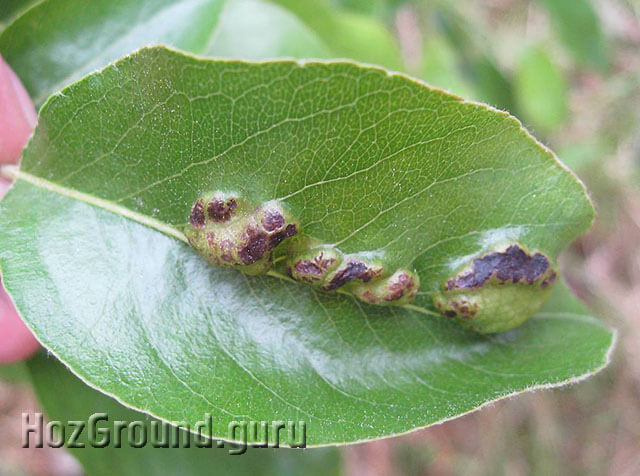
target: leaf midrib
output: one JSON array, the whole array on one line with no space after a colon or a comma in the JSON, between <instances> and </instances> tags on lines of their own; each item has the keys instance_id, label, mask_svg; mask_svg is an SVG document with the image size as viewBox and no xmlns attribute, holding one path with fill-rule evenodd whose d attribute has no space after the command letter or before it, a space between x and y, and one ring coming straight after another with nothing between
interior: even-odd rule
<instances>
[{"instance_id":1,"label":"leaf midrib","mask_svg":"<svg viewBox=\"0 0 640 476\"><path fill-rule=\"evenodd\" d=\"M131 220L137 223L155 230L173 238L188 244L188 240L181 231L166 223L104 199L74 189L68 188L21 170L16 166L5 166L0 169L0 175L15 180L22 180L35 186L52 192L62 196L88 204ZM408 311L412 311L431 316L439 316L439 314L417 305L408 304L401 307ZM265 274L283 281L299 284L287 276L272 269ZM350 293L337 289L338 294L353 297Z\"/></svg>"},{"instance_id":2,"label":"leaf midrib","mask_svg":"<svg viewBox=\"0 0 640 476\"><path fill-rule=\"evenodd\" d=\"M78 191L21 170L16 166L5 166L0 168L0 176L15 180L22 180L35 186L52 192L62 196L88 204L131 220L137 223L160 232L184 243L188 244L187 238L181 231L166 223L117 204L111 201L99 198L93 195ZM411 304L399 306L409 312L413 311L428 316L440 316L440 314L418 305ZM298 283L287 276L272 269L265 274L285 282ZM354 297L349 293L339 289L335 292L346 296Z\"/></svg>"},{"instance_id":3,"label":"leaf midrib","mask_svg":"<svg viewBox=\"0 0 640 476\"><path fill-rule=\"evenodd\" d=\"M134 221L142 225L146 226L185 243L189 243L185 236L181 231L166 223L104 199L73 189L69 188L23 171L14 166L2 168L2 175L15 179L23 180L33 185L71 199L80 201L113 213Z\"/></svg>"}]
</instances>

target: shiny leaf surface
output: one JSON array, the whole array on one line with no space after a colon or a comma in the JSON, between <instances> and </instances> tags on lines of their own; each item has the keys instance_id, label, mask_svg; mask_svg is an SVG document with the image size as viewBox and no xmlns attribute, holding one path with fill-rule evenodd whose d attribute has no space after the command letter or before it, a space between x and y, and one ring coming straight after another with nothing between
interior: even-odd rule
<instances>
[{"instance_id":1,"label":"shiny leaf surface","mask_svg":"<svg viewBox=\"0 0 640 476\"><path fill-rule=\"evenodd\" d=\"M126 476L173 474L196 476L206 474L231 476L252 474L292 476L313 474L340 475L340 459L338 451L334 449L305 450L249 448L242 454L242 447L233 445L218 446L218 442L212 442L213 448L197 447L205 442L180 430L177 434L164 430L159 431L159 435L166 435L165 442L178 447L166 448L155 448L151 445L159 442L153 438L154 430L148 416L131 410L86 385L54 358L39 354L26 364L38 397L48 419L65 422L74 421L83 422L87 425L73 446L84 445L84 448L67 448L81 463L89 476L110 475L116 474ZM108 421L100 421L97 425L99 433L95 439L89 440L89 419L97 413L104 413ZM137 425L130 440L128 428L120 432L122 447L116 447L116 433L114 426L116 421ZM64 434L68 443L76 427L66 424ZM107 447L95 448L93 444L106 442L106 431L110 432ZM148 444L142 447L135 447L143 442L142 435L146 435ZM137 424L133 422L142 422L144 430ZM58 438L62 435L58 427Z\"/></svg>"},{"instance_id":2,"label":"shiny leaf surface","mask_svg":"<svg viewBox=\"0 0 640 476\"><path fill-rule=\"evenodd\" d=\"M194 53L210 56L257 60L269 58L317 58L346 57L379 64L396 69L400 67L399 52L389 32L378 22L359 15L340 15L320 0L308 2L293 2L257 0L113 0L43 0L11 24L0 36L0 53L18 74L37 105L41 105L48 96L66 85L122 56L147 45L166 44Z\"/></svg>"},{"instance_id":3,"label":"shiny leaf surface","mask_svg":"<svg viewBox=\"0 0 640 476\"><path fill-rule=\"evenodd\" d=\"M346 63L204 61L156 47L132 55L54 96L42 109L38 128L24 155L18 181L2 203L0 222L1 263L6 286L24 318L45 346L90 383L132 407L167 420L195 422L207 411L215 415L221 433L232 419L307 421L309 445L358 441L398 434L463 414L493 400L528 389L561 384L588 375L605 365L612 342L612 333L587 316L543 313L512 332L481 337L432 312L431 295L463 262L506 240L544 253L551 258L591 224L592 210L581 183L507 114L433 90L406 77ZM347 252L377 252L392 266L413 266L421 276L421 291L412 308L370 306L343 295L328 294L272 276L248 277L237 271L213 268L180 239L193 201L205 190L232 189L258 203L281 197L306 233Z\"/></svg>"},{"instance_id":4,"label":"shiny leaf surface","mask_svg":"<svg viewBox=\"0 0 640 476\"><path fill-rule=\"evenodd\" d=\"M31 6L37 0L3 0L0 4L0 28L9 23L22 12Z\"/></svg>"}]
</instances>

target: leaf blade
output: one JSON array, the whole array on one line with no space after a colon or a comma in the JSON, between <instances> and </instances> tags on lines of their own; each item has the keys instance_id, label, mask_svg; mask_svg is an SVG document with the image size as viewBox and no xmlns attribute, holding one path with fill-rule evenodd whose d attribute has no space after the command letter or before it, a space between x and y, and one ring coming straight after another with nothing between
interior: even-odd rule
<instances>
[{"instance_id":1,"label":"leaf blade","mask_svg":"<svg viewBox=\"0 0 640 476\"><path fill-rule=\"evenodd\" d=\"M306 225L308 233L324 241L346 246L345 252L389 246L383 228L396 225L414 229L409 236L420 247L452 239L451 229L425 229L424 216L411 217L411 209L429 210L430 215L448 217L443 226L454 226L458 235L485 233L485 242L496 229L503 229L504 216L485 217L480 214L493 208L513 215L509 239L518 239L555 257L562 247L589 227L594 214L582 185L508 114L463 100L386 71L345 62L330 63L281 61L265 63L202 61L160 48L143 50L65 90L64 95L53 97L39 119L46 124L30 143L21 166L25 172L80 192L85 192L179 228L185 224L189 208L201 192L222 183L227 190L237 190L257 202L276 199L286 200ZM394 179L384 186L385 196L361 207L355 224L321 219L341 208L355 209L363 197L377 197L383 176ZM522 183L507 188L498 207L485 189L498 174L511 181L518 173ZM129 101L130 113L116 117L105 109L121 100ZM396 245L391 254L398 254L397 262L409 263L412 257L404 247ZM412 176L398 167L413 167L426 159L422 175ZM553 241L536 232L536 227L555 228ZM320 105L298 100L299 95L323 98ZM534 200L522 201L521 196L542 196L547 208ZM163 164L160 171L143 158L154 157ZM291 168L297 160L307 168L303 171ZM64 138L63 134L81 139L81 145ZM367 80L368 89L361 92L356 85ZM270 109L255 108L263 103L278 105ZM329 140L314 131L321 126ZM538 221L528 220L535 208ZM208 117L210 109L220 111L216 116ZM450 151L461 144L463 148L452 155ZM199 81L196 90L184 89ZM359 196L342 192L357 189Z\"/></svg>"},{"instance_id":2,"label":"leaf blade","mask_svg":"<svg viewBox=\"0 0 640 476\"><path fill-rule=\"evenodd\" d=\"M210 268L190 247L100 204L107 203L174 228L185 222L193 199L211 187L235 188L260 201L283 195L309 234L338 242L347 252L386 248L391 262L402 266L412 262L420 274L424 292L416 299L417 308L432 309L429 295L464 259L504 240L515 240L554 257L568 241L589 226L593 212L581 184L507 114L436 91L405 77L347 63L259 63L204 61L159 48L144 50L73 85L42 107L39 126L24 156L22 173L90 197L86 201L20 179L2 203L0 238L4 246L0 258L7 287L27 323L46 346L87 381L133 407L163 419L192 421L208 410L221 422L236 418L307 420L309 445L355 442L403 433L469 412L491 401L532 388L555 386L590 374L605 365L614 340L610 331L593 322L560 316L534 318L522 328L496 337L480 337L436 316L427 318L413 309L367 306L348 297L320 294L304 286L266 277L248 278L235 271ZM155 173L171 176L202 160L209 161L205 175L164 182L161 193L141 196L137 190L158 179ZM169 91L188 92L196 98L205 97L197 115L186 114L162 96ZM207 94L228 87L248 105L234 110L207 101ZM413 153L411 146L443 132L472 129L473 135L449 134L449 142ZM293 121L296 130L278 131L283 117L304 118L329 109L338 110L328 121ZM354 116L371 120L381 152L371 150L372 138L352 130ZM204 121L204 112L217 118L202 129L217 134L185 134L181 119ZM400 175L379 173L352 183L342 177L363 176L380 162ZM275 103L275 98L289 100L257 115L252 107ZM448 167L440 194L428 186ZM384 195L361 208L360 197L385 190ZM264 180L246 178L244 170L270 171ZM378 214L393 209L394 233ZM141 125L128 143L120 135L138 121ZM332 131L342 142L328 141L316 131ZM332 180L311 182L312 174L335 174ZM421 220L436 224L450 215L449 226L425 227ZM349 161L332 160L353 147ZM371 89L359 90L344 84L361 82ZM141 78L135 91L125 87L134 78ZM286 176L285 163L302 167ZM162 389L166 402L156 397L152 389ZM406 110L412 107L418 111L409 122ZM147 106L161 115L141 114ZM118 152L105 162L104 150ZM228 81L232 72L245 81ZM312 83L311 92L298 87ZM260 131L260 142L249 142ZM405 190L393 193L395 183Z\"/></svg>"},{"instance_id":3,"label":"leaf blade","mask_svg":"<svg viewBox=\"0 0 640 476\"><path fill-rule=\"evenodd\" d=\"M232 270L214 270L184 245L157 232L107 212L19 183L9 195L37 215L23 215L24 224L8 223L8 229L22 229L31 222L30 236L19 248L2 237L8 248L1 257L8 292L44 345L87 381L132 407L168 421L198 422L207 411L214 416L216 435L224 437L229 420L306 420L309 446L358 441L408 431L471 411L489 401L532 388L542 388L577 379L606 365L612 334L594 321L576 321L574 317L547 315L533 319L520 329L492 338L477 336L437 317L425 322L423 316L399 309L390 316L379 307L363 315L359 304L349 298L320 296L295 284L282 284L269 277L247 278ZM123 256L117 267L97 260L106 245L99 236L111 243L110 256ZM19 284L20 276L41 270L27 289ZM102 309L123 306L136 312L110 312L105 319ZM88 281L82 271L90 261L95 269L92 282ZM57 300L53 304L42 299L44 289L60 290L46 295ZM55 231L82 215L70 231ZM251 293L256 297L248 303L237 298ZM34 246L33 240L47 241L47 247ZM81 254L70 261L68 249ZM55 221L43 219L55 209ZM154 395L154 391L164 391L162 400ZM97 233L90 223L101 223Z\"/></svg>"}]
</instances>

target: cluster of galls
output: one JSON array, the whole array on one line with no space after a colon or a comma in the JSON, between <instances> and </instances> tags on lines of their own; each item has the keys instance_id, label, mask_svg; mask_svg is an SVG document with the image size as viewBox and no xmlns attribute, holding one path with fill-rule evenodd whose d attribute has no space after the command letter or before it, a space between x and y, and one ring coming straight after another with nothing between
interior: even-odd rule
<instances>
[{"instance_id":1,"label":"cluster of galls","mask_svg":"<svg viewBox=\"0 0 640 476\"><path fill-rule=\"evenodd\" d=\"M500 332L518 326L536 312L548 298L557 275L548 258L542 252L530 253L517 244L509 244L501 250L489 252L471 261L445 283L433 296L434 306L446 317L455 319L464 326L482 333ZM250 275L264 274L273 266L273 249L285 240L298 234L299 226L279 202L268 202L256 207L250 205L236 195L215 192L198 197L192 208L185 234L190 244L213 265L236 268ZM402 305L412 302L420 286L419 277L415 272L401 268L392 272L381 263L356 254L347 255L332 247L319 243L308 237L297 237L291 245L286 263L287 272L293 279L326 291L342 290L369 304L382 305Z\"/></svg>"},{"instance_id":2,"label":"cluster of galls","mask_svg":"<svg viewBox=\"0 0 640 476\"><path fill-rule=\"evenodd\" d=\"M557 273L553 268L548 258L543 253L529 253L517 244L510 244L502 251L490 252L472 261L455 276L447 280L440 290L434 294L434 306L447 317L454 318L464 326L482 333L501 332L518 326L534 314L548 299L551 289L557 278Z\"/></svg>"},{"instance_id":3,"label":"cluster of galls","mask_svg":"<svg viewBox=\"0 0 640 476\"><path fill-rule=\"evenodd\" d=\"M267 202L255 208L235 194L227 194L218 191L200 196L192 207L185 235L192 246L212 265L236 268L249 275L265 274L273 265L273 249L285 240L298 234L299 226L279 202ZM390 273L380 264L356 255L345 255L334 248L321 245L306 237L299 239L291 246L286 266L289 274L293 279L327 291L343 290L370 304L385 305L389 304L402 305L414 300L419 286L419 279L416 273L402 268Z\"/></svg>"},{"instance_id":4,"label":"cluster of galls","mask_svg":"<svg viewBox=\"0 0 640 476\"><path fill-rule=\"evenodd\" d=\"M189 218L189 225L184 232L190 244L212 265L237 268L250 275L264 274L271 268L273 260L273 249L286 239L298 234L298 225L292 221L288 213L279 203L268 202L258 207L252 207L237 196L215 192L198 198L192 208Z\"/></svg>"},{"instance_id":5,"label":"cluster of galls","mask_svg":"<svg viewBox=\"0 0 640 476\"><path fill-rule=\"evenodd\" d=\"M416 273L403 269L399 269L392 273L387 272L383 265L363 258L356 255L344 255L337 249L326 246L310 246L307 240L300 240L298 244L292 247L292 253L286 264L288 274L295 280L306 283L326 291L333 291L341 289L355 296L366 303L380 305L402 305L411 302L416 296L419 286L419 278Z\"/></svg>"}]
</instances>

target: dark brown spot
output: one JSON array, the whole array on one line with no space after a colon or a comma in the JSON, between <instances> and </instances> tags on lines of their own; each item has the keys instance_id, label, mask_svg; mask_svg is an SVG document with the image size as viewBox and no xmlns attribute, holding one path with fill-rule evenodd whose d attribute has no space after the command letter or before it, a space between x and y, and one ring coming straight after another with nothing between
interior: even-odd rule
<instances>
[{"instance_id":1,"label":"dark brown spot","mask_svg":"<svg viewBox=\"0 0 640 476\"><path fill-rule=\"evenodd\" d=\"M313 275L320 276L324 273L322 269L315 261L303 259L295 263L294 266L297 272L304 275Z\"/></svg>"},{"instance_id":2,"label":"dark brown spot","mask_svg":"<svg viewBox=\"0 0 640 476\"><path fill-rule=\"evenodd\" d=\"M369 267L365 272L361 274L358 278L364 282L368 282L375 278L379 277L382 274L383 270L382 268L375 268Z\"/></svg>"},{"instance_id":3,"label":"dark brown spot","mask_svg":"<svg viewBox=\"0 0 640 476\"><path fill-rule=\"evenodd\" d=\"M321 269L325 271L336 262L336 258L324 258L324 254L325 253L321 252L314 259L314 261Z\"/></svg>"},{"instance_id":4,"label":"dark brown spot","mask_svg":"<svg viewBox=\"0 0 640 476\"><path fill-rule=\"evenodd\" d=\"M452 307L460 314L465 318L471 318L476 315L477 311L477 305L470 305L467 301L463 301L457 302L452 302Z\"/></svg>"},{"instance_id":5,"label":"dark brown spot","mask_svg":"<svg viewBox=\"0 0 640 476\"><path fill-rule=\"evenodd\" d=\"M385 301L394 301L399 299L412 290L414 286L414 281L413 277L406 273L402 272L397 275L389 284L389 292L384 298Z\"/></svg>"},{"instance_id":6,"label":"dark brown spot","mask_svg":"<svg viewBox=\"0 0 640 476\"><path fill-rule=\"evenodd\" d=\"M329 283L325 287L326 290L334 290L343 286L347 283L353 280L358 279L370 269L363 263L359 261L350 261L341 269L337 272Z\"/></svg>"},{"instance_id":7,"label":"dark brown spot","mask_svg":"<svg viewBox=\"0 0 640 476\"><path fill-rule=\"evenodd\" d=\"M248 228L244 234L243 239L247 244L239 250L238 255L244 264L249 265L261 259L268 250L267 234L261 231L256 230L253 228Z\"/></svg>"},{"instance_id":8,"label":"dark brown spot","mask_svg":"<svg viewBox=\"0 0 640 476\"><path fill-rule=\"evenodd\" d=\"M542 276L549 268L549 261L544 255L537 253L532 256L528 255L524 250L517 245L511 245L506 251L502 252L491 253L474 260L471 271L448 281L446 285L447 290L477 288L482 286L494 276L500 283L511 282L516 283L521 282L532 284Z\"/></svg>"},{"instance_id":9,"label":"dark brown spot","mask_svg":"<svg viewBox=\"0 0 640 476\"><path fill-rule=\"evenodd\" d=\"M211 220L215 222L224 222L228 221L231 217L234 211L237 207L237 202L233 199L229 199L226 203L218 198L213 198L209 203L207 208L207 212Z\"/></svg>"},{"instance_id":10,"label":"dark brown spot","mask_svg":"<svg viewBox=\"0 0 640 476\"><path fill-rule=\"evenodd\" d=\"M234 245L232 241L227 239L228 240L224 240L220 243L221 255L221 259L226 262L231 263L235 260L232 253Z\"/></svg>"},{"instance_id":11,"label":"dark brown spot","mask_svg":"<svg viewBox=\"0 0 640 476\"><path fill-rule=\"evenodd\" d=\"M366 290L361 296L363 300L364 300L372 304L377 304L379 301L377 297L369 290Z\"/></svg>"},{"instance_id":12,"label":"dark brown spot","mask_svg":"<svg viewBox=\"0 0 640 476\"><path fill-rule=\"evenodd\" d=\"M322 268L318 264L311 260L302 259L304 260L300 260L294 264L294 268L302 280L309 281L316 281L320 279L324 272Z\"/></svg>"},{"instance_id":13,"label":"dark brown spot","mask_svg":"<svg viewBox=\"0 0 640 476\"><path fill-rule=\"evenodd\" d=\"M214 233L209 231L210 232L206 232L206 236L207 242L209 249L213 251L216 250L217 246Z\"/></svg>"},{"instance_id":14,"label":"dark brown spot","mask_svg":"<svg viewBox=\"0 0 640 476\"><path fill-rule=\"evenodd\" d=\"M557 273L553 270L552 273L542 281L540 285L542 289L544 289L555 282L557 278Z\"/></svg>"},{"instance_id":15,"label":"dark brown spot","mask_svg":"<svg viewBox=\"0 0 640 476\"><path fill-rule=\"evenodd\" d=\"M267 245L268 249L272 250L273 249L283 241L286 237L283 233L276 233L276 234L269 236Z\"/></svg>"},{"instance_id":16,"label":"dark brown spot","mask_svg":"<svg viewBox=\"0 0 640 476\"><path fill-rule=\"evenodd\" d=\"M193 206L190 215L189 219L191 224L194 228L204 228L205 224L204 202L202 199L198 199Z\"/></svg>"},{"instance_id":17,"label":"dark brown spot","mask_svg":"<svg viewBox=\"0 0 640 476\"><path fill-rule=\"evenodd\" d=\"M299 279L310 281L318 281L336 261L336 258L324 258L324 253L321 252L311 260L306 259L302 259L294 263L294 267L297 273L300 277Z\"/></svg>"},{"instance_id":18,"label":"dark brown spot","mask_svg":"<svg viewBox=\"0 0 640 476\"><path fill-rule=\"evenodd\" d=\"M288 224L284 232L286 237L291 237L298 233L297 227L295 224Z\"/></svg>"},{"instance_id":19,"label":"dark brown spot","mask_svg":"<svg viewBox=\"0 0 640 476\"><path fill-rule=\"evenodd\" d=\"M281 213L277 210L271 209L267 209L262 220L262 224L266 232L271 232L280 229L284 226L285 220Z\"/></svg>"},{"instance_id":20,"label":"dark brown spot","mask_svg":"<svg viewBox=\"0 0 640 476\"><path fill-rule=\"evenodd\" d=\"M289 237L294 236L297 232L297 228L295 224L290 224L282 231L273 234L269 237L268 246L269 249L273 249L285 239Z\"/></svg>"},{"instance_id":21,"label":"dark brown spot","mask_svg":"<svg viewBox=\"0 0 640 476\"><path fill-rule=\"evenodd\" d=\"M455 311L451 310L446 310L445 312L444 310L444 315L449 318L453 318L457 315Z\"/></svg>"}]
</instances>

